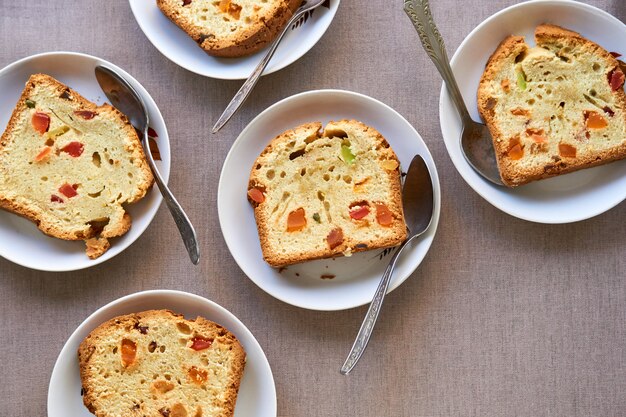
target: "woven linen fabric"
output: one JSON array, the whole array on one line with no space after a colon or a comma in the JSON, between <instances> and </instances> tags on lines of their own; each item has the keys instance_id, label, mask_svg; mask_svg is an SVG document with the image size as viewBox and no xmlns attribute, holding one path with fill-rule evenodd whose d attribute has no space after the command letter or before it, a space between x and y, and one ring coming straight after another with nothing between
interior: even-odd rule
<instances>
[{"instance_id":1,"label":"woven linen fabric","mask_svg":"<svg viewBox=\"0 0 626 417\"><path fill-rule=\"evenodd\" d=\"M203 254L199 266L191 266L165 204L142 236L120 255L96 267L69 273L49 273L30 270L0 258L0 361L4 369L0 398L2 416L46 416L48 383L57 355L75 328L96 309L121 296L145 289L176 289L199 294L229 309L252 331L268 357L276 384L278 417L374 416L448 417L452 416L587 417L626 417L626 207L625 203L589 220L563 225L542 225L510 217L485 201L465 183L454 167L446 151L439 126L438 101L442 80L423 50L399 0L343 0L328 31L306 55L284 69L263 77L242 109L216 136L209 131L242 82L206 78L185 70L164 57L145 37L125 0L0 1L0 68L34 53L67 50L87 53L109 60L132 74L150 93L162 111L171 139L172 169L169 184L196 227ZM348 377L338 374L367 308L333 312L310 311L288 305L266 294L242 273L226 248L218 222L216 198L220 169L232 143L248 122L269 105L298 92L325 88L347 89L372 96L396 109L420 132L436 161L442 188L441 217L434 243L420 267L400 288L388 295L369 347L354 371ZM515 0L432 0L431 8L450 56L474 27ZM588 2L625 21L625 0L592 0Z\"/></svg>"}]
</instances>

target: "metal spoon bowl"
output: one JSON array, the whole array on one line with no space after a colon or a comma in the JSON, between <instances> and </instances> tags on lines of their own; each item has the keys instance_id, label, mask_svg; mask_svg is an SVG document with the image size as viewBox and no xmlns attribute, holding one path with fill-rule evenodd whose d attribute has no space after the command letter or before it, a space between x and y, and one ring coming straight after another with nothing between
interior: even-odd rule
<instances>
[{"instance_id":1,"label":"metal spoon bowl","mask_svg":"<svg viewBox=\"0 0 626 417\"><path fill-rule=\"evenodd\" d=\"M199 261L199 247L195 231L186 214L163 180L155 164L149 145L148 138L149 116L142 98L124 78L112 69L98 65L95 69L95 76L100 86L111 103L115 107L127 116L133 126L142 132L141 139L148 163L151 169L157 185L171 213L178 228L192 263L196 265Z\"/></svg>"},{"instance_id":2,"label":"metal spoon bowl","mask_svg":"<svg viewBox=\"0 0 626 417\"><path fill-rule=\"evenodd\" d=\"M355 366L364 352L369 341L379 314L396 264L399 257L406 245L420 236L428 229L432 221L434 209L434 195L432 181L427 165L420 155L416 155L411 162L406 176L402 194L403 207L409 236L398 248L390 260L389 264L384 273L349 354L340 371L344 375L348 374Z\"/></svg>"},{"instance_id":3,"label":"metal spoon bowl","mask_svg":"<svg viewBox=\"0 0 626 417\"><path fill-rule=\"evenodd\" d=\"M461 149L464 157L473 169L484 178L497 185L503 185L496 162L491 134L485 125L472 120L469 114L449 63L444 42L433 20L428 0L404 0L404 9L417 31L423 47L441 75L450 94L452 101L460 115L462 123L462 132L460 140Z\"/></svg>"}]
</instances>

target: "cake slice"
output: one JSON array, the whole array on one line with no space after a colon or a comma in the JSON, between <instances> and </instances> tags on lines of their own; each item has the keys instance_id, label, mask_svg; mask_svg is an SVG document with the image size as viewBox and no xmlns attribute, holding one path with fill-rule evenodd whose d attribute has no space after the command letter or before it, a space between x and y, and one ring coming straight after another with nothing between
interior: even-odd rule
<instances>
[{"instance_id":1,"label":"cake slice","mask_svg":"<svg viewBox=\"0 0 626 417\"><path fill-rule=\"evenodd\" d=\"M283 28L299 6L302 0L157 0L157 5L164 14L197 42L201 48L211 55L225 57L238 57L251 54L261 49L274 39Z\"/></svg>"},{"instance_id":2,"label":"cake slice","mask_svg":"<svg viewBox=\"0 0 626 417\"><path fill-rule=\"evenodd\" d=\"M601 47L577 33L554 25L542 24L535 31L536 48L528 46L522 36L510 36L501 43L489 60L480 82L478 92L478 108L492 135L500 174L505 185L518 186L532 181L610 162L626 157L626 97L624 91L624 73L615 57Z\"/></svg>"},{"instance_id":3,"label":"cake slice","mask_svg":"<svg viewBox=\"0 0 626 417\"><path fill-rule=\"evenodd\" d=\"M153 178L136 132L125 116L108 104L97 106L83 98L76 92L48 75L36 74L29 79L0 140L0 207L23 216L35 222L41 231L48 235L65 240L86 240L89 258L97 258L109 248L108 238L124 235L131 227L131 219L122 205L142 199L152 184Z\"/></svg>"},{"instance_id":4,"label":"cake slice","mask_svg":"<svg viewBox=\"0 0 626 417\"><path fill-rule=\"evenodd\" d=\"M84 406L98 417L232 417L245 364L245 352L234 334L218 324L200 317L190 320L168 310L152 310L116 317L95 328L81 343L78 352Z\"/></svg>"},{"instance_id":5,"label":"cake slice","mask_svg":"<svg viewBox=\"0 0 626 417\"><path fill-rule=\"evenodd\" d=\"M249 179L248 198L253 207L264 259L274 268L314 259L350 255L355 252L398 245L406 238L406 227L403 216L399 162L394 152L381 134L371 127L353 119L328 123L323 131L320 122L307 123L279 135L271 141L254 163Z\"/></svg>"}]
</instances>

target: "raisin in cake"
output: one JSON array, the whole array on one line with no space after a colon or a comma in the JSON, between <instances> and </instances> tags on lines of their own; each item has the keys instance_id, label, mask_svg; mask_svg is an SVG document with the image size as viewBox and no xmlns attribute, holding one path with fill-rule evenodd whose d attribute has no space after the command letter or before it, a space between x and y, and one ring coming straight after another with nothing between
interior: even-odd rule
<instances>
[{"instance_id":1,"label":"raisin in cake","mask_svg":"<svg viewBox=\"0 0 626 417\"><path fill-rule=\"evenodd\" d=\"M580 34L552 25L542 24L535 31L536 47L530 47L521 36L510 36L501 43L489 60L478 89L478 108L492 135L496 157L503 182L509 186L517 186L532 181L606 163L626 157L626 97L623 90L624 74L614 56L596 44L584 38Z\"/></svg>"},{"instance_id":2,"label":"raisin in cake","mask_svg":"<svg viewBox=\"0 0 626 417\"><path fill-rule=\"evenodd\" d=\"M165 15L196 41L201 48L211 55L226 57L238 57L248 55L261 49L275 38L302 2L299 0L157 0L157 5Z\"/></svg>"},{"instance_id":3,"label":"raisin in cake","mask_svg":"<svg viewBox=\"0 0 626 417\"><path fill-rule=\"evenodd\" d=\"M254 209L263 256L271 266L278 267L314 259L346 255L361 251L398 245L406 238L406 228L402 209L400 171L398 158L382 135L374 129L354 119L328 123L322 132L322 123L317 122L304 124L281 134L272 140L254 163L249 179L248 198Z\"/></svg>"},{"instance_id":4,"label":"raisin in cake","mask_svg":"<svg viewBox=\"0 0 626 417\"><path fill-rule=\"evenodd\" d=\"M152 184L153 178L136 132L124 115L109 105L97 106L83 98L79 94L48 75L35 74L28 80L0 142L0 206L34 221L41 231L51 236L68 240L86 240L89 258L97 258L109 248L108 238L122 235L129 230L132 221L122 205L142 199Z\"/></svg>"},{"instance_id":5,"label":"raisin in cake","mask_svg":"<svg viewBox=\"0 0 626 417\"><path fill-rule=\"evenodd\" d=\"M232 417L245 364L245 352L236 337L224 327L201 317L191 320L167 310L153 310L116 317L100 325L83 340L78 351L84 403L88 409L98 417Z\"/></svg>"}]
</instances>

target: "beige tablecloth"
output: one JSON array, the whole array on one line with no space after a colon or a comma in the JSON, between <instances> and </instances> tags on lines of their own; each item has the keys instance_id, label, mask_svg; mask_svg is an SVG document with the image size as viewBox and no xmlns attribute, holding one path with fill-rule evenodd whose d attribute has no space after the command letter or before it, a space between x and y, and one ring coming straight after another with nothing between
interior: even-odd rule
<instances>
[{"instance_id":1,"label":"beige tablecloth","mask_svg":"<svg viewBox=\"0 0 626 417\"><path fill-rule=\"evenodd\" d=\"M20 1L0 0L0 67L38 52L64 50L83 52L107 59L127 70L150 92L163 113L171 138L173 168L169 183L198 230L203 256L199 267L190 265L168 212L163 206L146 232L126 251L102 265L74 273L46 273L29 270L0 258L0 358L3 376L0 391L1 416L45 416L48 383L55 360L68 336L92 311L115 298L144 289L178 289L200 294L228 308L250 328L267 354L276 382L279 416L626 416L626 204L621 204L600 216L574 224L549 226L525 222L503 213L478 196L460 177L447 154L440 135L437 103L441 80L420 45L399 0L344 0L328 32L310 52L289 67L263 78L240 113L218 135L210 136L210 128L241 83L205 78L184 70L161 55L142 33L126 1ZM420 131L438 166L443 194L441 220L435 241L423 264L398 290L389 294L366 355L350 377L338 372L367 308L363 307L341 312L318 312L299 309L272 298L250 281L235 264L223 242L216 210L216 188L222 163L235 137L254 116L271 104L294 93L321 88L340 88L367 94L394 107ZM466 35L479 23L515 0L433 0L432 9L451 55ZM594 0L589 2L624 20L626 16L625 0Z\"/></svg>"}]
</instances>

